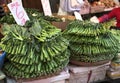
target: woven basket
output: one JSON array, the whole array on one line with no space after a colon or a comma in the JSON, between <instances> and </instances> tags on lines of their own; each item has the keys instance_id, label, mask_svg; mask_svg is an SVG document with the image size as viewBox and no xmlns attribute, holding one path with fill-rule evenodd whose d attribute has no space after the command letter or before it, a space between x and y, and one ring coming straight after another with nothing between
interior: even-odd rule
<instances>
[{"instance_id":1,"label":"woven basket","mask_svg":"<svg viewBox=\"0 0 120 83\"><path fill-rule=\"evenodd\" d=\"M98 66L109 62L109 60L107 60L96 62L91 63L89 62L82 62L74 60L70 60L70 63L75 65L87 67L92 66Z\"/></svg>"},{"instance_id":2,"label":"woven basket","mask_svg":"<svg viewBox=\"0 0 120 83\"><path fill-rule=\"evenodd\" d=\"M9 78L15 80L17 83L28 82L36 80L40 80L49 78L54 76L59 75L62 70L61 68L61 70L54 72L56 73L49 74L45 76L41 76L34 78L15 78L14 76L10 76L9 73L5 73Z\"/></svg>"}]
</instances>

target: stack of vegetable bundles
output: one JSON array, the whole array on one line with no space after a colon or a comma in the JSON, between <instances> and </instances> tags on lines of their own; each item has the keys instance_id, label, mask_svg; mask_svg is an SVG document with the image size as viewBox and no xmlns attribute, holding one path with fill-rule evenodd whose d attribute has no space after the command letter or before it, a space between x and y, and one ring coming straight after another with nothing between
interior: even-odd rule
<instances>
[{"instance_id":1,"label":"stack of vegetable bundles","mask_svg":"<svg viewBox=\"0 0 120 83\"><path fill-rule=\"evenodd\" d=\"M92 23L87 20L83 21L78 20L74 20L74 21L70 23L67 27L67 28L63 33L66 38L70 41L70 46L69 46L71 54L70 59L71 59L70 62L75 61L87 63L93 63L105 61L110 61L119 50L119 42L114 36L108 28L104 28L107 26L104 24L98 24Z\"/></svg>"},{"instance_id":2,"label":"stack of vegetable bundles","mask_svg":"<svg viewBox=\"0 0 120 83\"><path fill-rule=\"evenodd\" d=\"M34 19L31 21L27 21L25 25L26 26L20 26L16 24L3 24L2 27L2 32L4 36L1 40L1 42L0 44L3 50L3 51L7 52L7 60L4 65L3 70L8 76L18 79L21 78L19 79L25 78L23 79L32 78L41 78L50 76L60 72L68 63L69 61L69 52L67 49L69 43L66 39L62 37L61 30L50 24L49 22L39 18L38 20Z\"/></svg>"}]
</instances>

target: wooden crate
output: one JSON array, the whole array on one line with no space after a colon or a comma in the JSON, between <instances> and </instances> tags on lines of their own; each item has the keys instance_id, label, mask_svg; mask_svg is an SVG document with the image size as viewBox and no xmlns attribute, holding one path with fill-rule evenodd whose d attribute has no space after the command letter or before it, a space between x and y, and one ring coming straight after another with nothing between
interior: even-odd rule
<instances>
[{"instance_id":1,"label":"wooden crate","mask_svg":"<svg viewBox=\"0 0 120 83\"><path fill-rule=\"evenodd\" d=\"M98 6L92 7L91 5L90 9L90 13L96 13L103 12L105 8L104 6Z\"/></svg>"}]
</instances>

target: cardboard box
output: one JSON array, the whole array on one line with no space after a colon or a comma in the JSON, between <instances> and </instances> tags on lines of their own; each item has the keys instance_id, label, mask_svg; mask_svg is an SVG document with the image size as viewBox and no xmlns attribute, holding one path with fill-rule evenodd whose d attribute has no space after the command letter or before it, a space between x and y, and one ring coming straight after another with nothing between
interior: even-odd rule
<instances>
[{"instance_id":1,"label":"cardboard box","mask_svg":"<svg viewBox=\"0 0 120 83\"><path fill-rule=\"evenodd\" d=\"M52 26L53 25L62 30L63 32L65 30L67 26L70 22L71 21L68 21L64 22L52 22Z\"/></svg>"},{"instance_id":2,"label":"cardboard box","mask_svg":"<svg viewBox=\"0 0 120 83\"><path fill-rule=\"evenodd\" d=\"M111 62L110 66L112 66L110 67L116 70L120 70L120 63Z\"/></svg>"},{"instance_id":3,"label":"cardboard box","mask_svg":"<svg viewBox=\"0 0 120 83\"><path fill-rule=\"evenodd\" d=\"M83 67L70 65L69 67L70 73L71 71L69 81L68 83L87 83L99 81L104 80L106 77L106 72L109 67L110 63L106 63L106 64L98 66L88 67Z\"/></svg>"},{"instance_id":4,"label":"cardboard box","mask_svg":"<svg viewBox=\"0 0 120 83\"><path fill-rule=\"evenodd\" d=\"M58 22L52 22L52 25L56 26L56 27L61 29L62 31L66 29L67 25L72 21L75 20L75 16L69 15L58 15L54 14L54 18L55 17L62 19L64 21Z\"/></svg>"},{"instance_id":5,"label":"cardboard box","mask_svg":"<svg viewBox=\"0 0 120 83\"><path fill-rule=\"evenodd\" d=\"M116 69L118 70L111 68L108 70L107 71L107 76L112 79L116 79L120 78L120 69Z\"/></svg>"}]
</instances>

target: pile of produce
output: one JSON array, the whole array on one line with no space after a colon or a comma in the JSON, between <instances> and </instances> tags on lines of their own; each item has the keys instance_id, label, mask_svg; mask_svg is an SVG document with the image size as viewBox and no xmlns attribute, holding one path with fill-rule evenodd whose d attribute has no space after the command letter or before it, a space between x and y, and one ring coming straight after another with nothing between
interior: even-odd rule
<instances>
[{"instance_id":1,"label":"pile of produce","mask_svg":"<svg viewBox=\"0 0 120 83\"><path fill-rule=\"evenodd\" d=\"M70 45L69 47L71 54L70 59L74 61L74 60L76 61L88 63L92 63L109 60L113 59L114 56L117 52L118 54L119 48L119 41L111 32L108 28L107 29L105 24L98 24L92 23L86 20L84 21L74 20L76 21L71 22L67 27L67 28L63 33L66 39L68 39L70 41Z\"/></svg>"},{"instance_id":2,"label":"pile of produce","mask_svg":"<svg viewBox=\"0 0 120 83\"><path fill-rule=\"evenodd\" d=\"M39 12L39 10L35 9L27 8L25 9L26 11L28 16L32 21L32 19L36 19L41 18L48 21L53 22L53 21L58 22L63 21L61 19L53 16L44 16L44 14ZM1 18L0 19L0 23L2 24L3 23L12 24L16 24L16 23L11 13L9 12L7 12L5 16ZM8 18L9 18L9 19L8 20Z\"/></svg>"},{"instance_id":3,"label":"pile of produce","mask_svg":"<svg viewBox=\"0 0 120 83\"><path fill-rule=\"evenodd\" d=\"M18 79L20 79L25 78L23 79L32 78L41 78L50 76L60 72L68 63L69 61L69 56L70 54L68 50L67 49L69 43L66 39L62 37L61 30L50 24L49 22L42 19L37 19L39 20L35 20L26 22L25 26L20 26L16 24L3 24L2 29L2 33L4 36L1 40L0 46L1 46L3 51L7 52L7 60L4 65L3 70L8 76Z\"/></svg>"},{"instance_id":4,"label":"pile of produce","mask_svg":"<svg viewBox=\"0 0 120 83\"><path fill-rule=\"evenodd\" d=\"M112 34L114 34L114 35L119 41L120 44L120 30L113 30L115 29L111 30ZM120 64L120 52L117 54L116 55L113 59L112 62L114 62Z\"/></svg>"},{"instance_id":5,"label":"pile of produce","mask_svg":"<svg viewBox=\"0 0 120 83\"><path fill-rule=\"evenodd\" d=\"M111 8L117 6L115 2L113 1L115 0L88 0L91 4L92 7L103 6L106 8Z\"/></svg>"}]
</instances>

